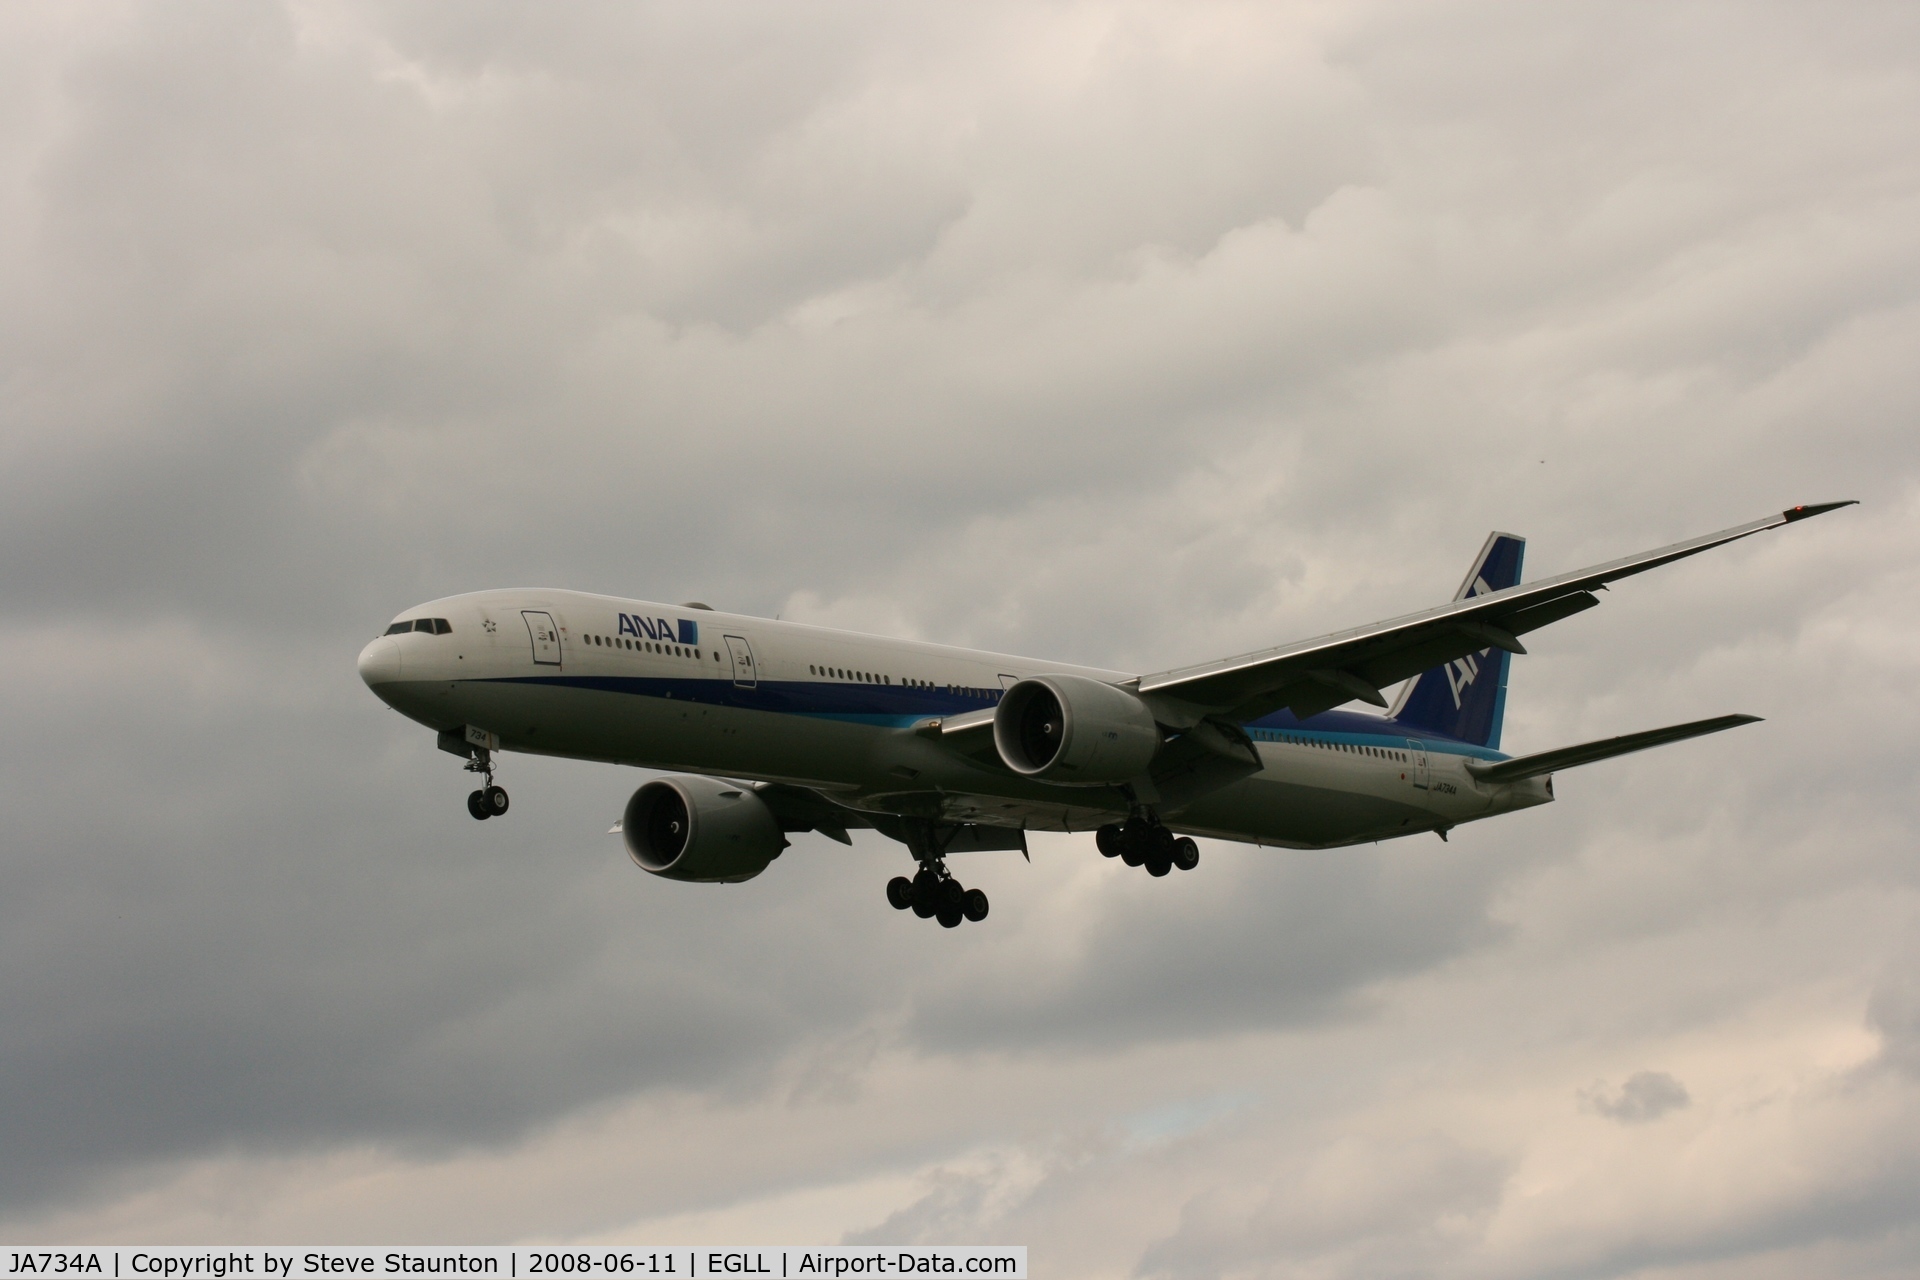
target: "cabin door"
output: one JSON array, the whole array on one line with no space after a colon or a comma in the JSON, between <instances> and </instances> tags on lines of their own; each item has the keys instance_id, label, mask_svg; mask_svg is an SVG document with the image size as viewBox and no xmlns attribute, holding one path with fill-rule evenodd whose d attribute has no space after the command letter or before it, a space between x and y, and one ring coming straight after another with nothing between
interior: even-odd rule
<instances>
[{"instance_id":1,"label":"cabin door","mask_svg":"<svg viewBox=\"0 0 1920 1280\"><path fill-rule=\"evenodd\" d=\"M737 687L754 688L758 684L752 651L747 640L741 636L727 635L724 638L732 665L733 684Z\"/></svg>"},{"instance_id":2,"label":"cabin door","mask_svg":"<svg viewBox=\"0 0 1920 1280\"><path fill-rule=\"evenodd\" d=\"M542 611L521 611L530 635L533 662L537 665L561 665L561 650L558 632L549 613Z\"/></svg>"}]
</instances>

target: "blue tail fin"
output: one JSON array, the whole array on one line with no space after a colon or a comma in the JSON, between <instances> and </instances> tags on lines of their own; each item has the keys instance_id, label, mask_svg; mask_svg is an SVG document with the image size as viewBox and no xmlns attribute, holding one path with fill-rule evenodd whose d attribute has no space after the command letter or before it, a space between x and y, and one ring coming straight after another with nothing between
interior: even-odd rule
<instances>
[{"instance_id":1,"label":"blue tail fin","mask_svg":"<svg viewBox=\"0 0 1920 1280\"><path fill-rule=\"evenodd\" d=\"M1494 749L1499 748L1511 654L1501 649L1486 649L1424 672L1407 684L1389 715L1392 720L1410 730L1430 732ZM1491 534L1454 598L1459 600L1519 584L1526 540L1515 535L1498 532Z\"/></svg>"}]
</instances>

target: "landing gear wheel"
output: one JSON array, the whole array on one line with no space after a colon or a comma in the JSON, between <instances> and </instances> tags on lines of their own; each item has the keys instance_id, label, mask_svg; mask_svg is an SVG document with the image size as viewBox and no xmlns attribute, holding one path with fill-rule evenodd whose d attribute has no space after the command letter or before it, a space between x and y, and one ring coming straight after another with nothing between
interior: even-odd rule
<instances>
[{"instance_id":1,"label":"landing gear wheel","mask_svg":"<svg viewBox=\"0 0 1920 1280\"><path fill-rule=\"evenodd\" d=\"M482 794L490 816L501 816L507 813L509 808L509 798L507 792L501 787L494 785L486 788Z\"/></svg>"},{"instance_id":2,"label":"landing gear wheel","mask_svg":"<svg viewBox=\"0 0 1920 1280\"><path fill-rule=\"evenodd\" d=\"M468 796L467 807L470 815L477 820L484 820L492 816L487 800L486 793L481 790L475 790Z\"/></svg>"},{"instance_id":3,"label":"landing gear wheel","mask_svg":"<svg viewBox=\"0 0 1920 1280\"><path fill-rule=\"evenodd\" d=\"M912 896L910 906L916 916L923 919L932 918L938 908L938 898L940 882L930 870L922 869L911 881Z\"/></svg>"},{"instance_id":4,"label":"landing gear wheel","mask_svg":"<svg viewBox=\"0 0 1920 1280\"><path fill-rule=\"evenodd\" d=\"M1096 846L1102 855L1109 858L1121 856L1124 842L1122 836L1121 828L1113 824L1105 824L1096 829Z\"/></svg>"},{"instance_id":5,"label":"landing gear wheel","mask_svg":"<svg viewBox=\"0 0 1920 1280\"><path fill-rule=\"evenodd\" d=\"M1121 859L1127 865L1137 867L1150 860L1158 850L1158 835L1163 829L1147 819L1137 816L1130 819L1118 829Z\"/></svg>"},{"instance_id":6,"label":"landing gear wheel","mask_svg":"<svg viewBox=\"0 0 1920 1280\"><path fill-rule=\"evenodd\" d=\"M952 875L941 857L924 855L913 878L895 877L887 886L888 902L897 908L909 908L920 918L937 918L943 928L955 928L965 920L980 920L986 918L988 907L986 895L978 890L967 890Z\"/></svg>"},{"instance_id":7,"label":"landing gear wheel","mask_svg":"<svg viewBox=\"0 0 1920 1280\"><path fill-rule=\"evenodd\" d=\"M1150 875L1157 877L1163 877L1171 872L1173 864L1170 859L1156 855L1146 861L1145 865Z\"/></svg>"},{"instance_id":8,"label":"landing gear wheel","mask_svg":"<svg viewBox=\"0 0 1920 1280\"><path fill-rule=\"evenodd\" d=\"M1196 842L1189 837L1179 837L1175 843L1175 848L1172 859L1173 865L1183 871L1189 871L1196 868L1199 860L1199 853Z\"/></svg>"}]
</instances>

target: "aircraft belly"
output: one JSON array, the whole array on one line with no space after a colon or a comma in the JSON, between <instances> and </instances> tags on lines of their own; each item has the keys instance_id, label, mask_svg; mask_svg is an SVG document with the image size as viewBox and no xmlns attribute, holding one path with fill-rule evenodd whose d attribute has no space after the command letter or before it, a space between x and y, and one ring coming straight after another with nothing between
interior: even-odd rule
<instances>
[{"instance_id":1,"label":"aircraft belly","mask_svg":"<svg viewBox=\"0 0 1920 1280\"><path fill-rule=\"evenodd\" d=\"M520 681L474 681L461 686L457 697L434 703L449 728L468 722L498 733L504 749L627 764L640 767L794 783L828 790L836 801L860 810L1038 830L1084 830L1126 816L1125 799L1109 788L1065 788L1029 780L955 753L948 746L905 729L837 719L731 707L695 700Z\"/></svg>"},{"instance_id":2,"label":"aircraft belly","mask_svg":"<svg viewBox=\"0 0 1920 1280\"><path fill-rule=\"evenodd\" d=\"M1170 817L1171 824L1183 831L1220 838L1299 848L1327 847L1389 838L1432 828L1434 815L1411 802L1263 774L1250 777L1192 802Z\"/></svg>"},{"instance_id":3,"label":"aircraft belly","mask_svg":"<svg viewBox=\"0 0 1920 1280\"><path fill-rule=\"evenodd\" d=\"M1126 816L1126 802L1116 789L1059 787L1031 781L957 755L941 742L893 726L732 707L694 697L670 697L523 680L473 680L388 686L389 700L408 715L443 729L470 723L495 732L507 750L605 761L638 767L797 783L828 790L838 802L867 811L1048 831L1082 831ZM1467 821L1486 812L1489 798L1465 786L1453 795L1421 792L1399 797L1379 779L1341 776L1324 768L1280 770L1271 759L1267 770L1205 794L1167 814L1170 824L1189 834L1291 847L1324 847L1383 839Z\"/></svg>"},{"instance_id":4,"label":"aircraft belly","mask_svg":"<svg viewBox=\"0 0 1920 1280\"><path fill-rule=\"evenodd\" d=\"M700 700L524 682L496 681L469 684L463 700L470 721L497 732L505 749L592 759L648 768L849 786L861 781L868 727L825 719L743 710Z\"/></svg>"}]
</instances>

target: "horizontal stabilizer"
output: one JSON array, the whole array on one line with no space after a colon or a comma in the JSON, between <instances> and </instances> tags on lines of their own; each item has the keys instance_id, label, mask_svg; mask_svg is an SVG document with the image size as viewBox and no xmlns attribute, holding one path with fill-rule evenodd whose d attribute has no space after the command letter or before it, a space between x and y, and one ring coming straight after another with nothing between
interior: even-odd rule
<instances>
[{"instance_id":1,"label":"horizontal stabilizer","mask_svg":"<svg viewBox=\"0 0 1920 1280\"><path fill-rule=\"evenodd\" d=\"M1571 746L1494 763L1467 762L1468 770L1483 781L1501 783L1534 777L1759 721L1760 717L1742 714L1733 714Z\"/></svg>"}]
</instances>

